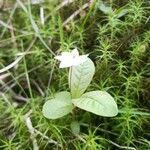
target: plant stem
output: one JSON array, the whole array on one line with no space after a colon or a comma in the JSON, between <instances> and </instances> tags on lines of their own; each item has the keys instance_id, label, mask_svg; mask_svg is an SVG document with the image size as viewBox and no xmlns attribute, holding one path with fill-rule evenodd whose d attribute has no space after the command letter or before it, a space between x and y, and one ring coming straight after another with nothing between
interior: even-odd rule
<instances>
[{"instance_id":1,"label":"plant stem","mask_svg":"<svg viewBox=\"0 0 150 150\"><path fill-rule=\"evenodd\" d=\"M71 88L71 83L72 71L72 67L70 67L69 74L69 86L71 95L72 97Z\"/></svg>"}]
</instances>

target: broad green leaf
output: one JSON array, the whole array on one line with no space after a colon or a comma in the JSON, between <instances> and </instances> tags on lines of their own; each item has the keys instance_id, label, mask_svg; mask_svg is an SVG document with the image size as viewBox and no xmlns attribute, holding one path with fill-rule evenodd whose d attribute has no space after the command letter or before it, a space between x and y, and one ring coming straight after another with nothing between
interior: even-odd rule
<instances>
[{"instance_id":1,"label":"broad green leaf","mask_svg":"<svg viewBox=\"0 0 150 150\"><path fill-rule=\"evenodd\" d=\"M70 102L71 104L71 96L70 92L65 91L61 91L63 92L56 93L54 96L55 99L63 101L67 101L69 103Z\"/></svg>"},{"instance_id":2,"label":"broad green leaf","mask_svg":"<svg viewBox=\"0 0 150 150\"><path fill-rule=\"evenodd\" d=\"M112 14L113 12L112 8L107 6L103 3L101 2L100 6L99 7L99 8L103 13L109 15L107 14Z\"/></svg>"},{"instance_id":3,"label":"broad green leaf","mask_svg":"<svg viewBox=\"0 0 150 150\"><path fill-rule=\"evenodd\" d=\"M85 91L89 85L92 79L95 72L95 68L94 64L91 60L91 59L88 58L85 62L77 66L73 66L71 70L70 69L69 78L69 86L70 84L72 98L79 98Z\"/></svg>"},{"instance_id":4,"label":"broad green leaf","mask_svg":"<svg viewBox=\"0 0 150 150\"><path fill-rule=\"evenodd\" d=\"M98 115L103 116L109 117L116 116L118 114L118 110L116 102L115 102L113 97L111 95L104 91L91 91L93 92L89 92L84 94L79 98L77 99L73 99L73 104L78 107L82 109L93 113Z\"/></svg>"},{"instance_id":5,"label":"broad green leaf","mask_svg":"<svg viewBox=\"0 0 150 150\"><path fill-rule=\"evenodd\" d=\"M74 134L79 134L80 132L80 126L79 122L75 121L74 120L71 124L71 129Z\"/></svg>"},{"instance_id":6,"label":"broad green leaf","mask_svg":"<svg viewBox=\"0 0 150 150\"><path fill-rule=\"evenodd\" d=\"M44 104L43 109L42 111L44 116L49 119L56 119L64 116L70 113L71 112L72 112L73 107L70 94L69 92L61 92L56 94L54 99L50 100L49 100Z\"/></svg>"}]
</instances>

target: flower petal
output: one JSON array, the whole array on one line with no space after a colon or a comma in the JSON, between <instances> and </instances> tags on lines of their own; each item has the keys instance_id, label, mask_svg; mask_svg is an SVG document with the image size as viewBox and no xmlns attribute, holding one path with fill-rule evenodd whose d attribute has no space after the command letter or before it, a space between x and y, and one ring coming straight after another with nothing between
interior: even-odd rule
<instances>
[{"instance_id":1,"label":"flower petal","mask_svg":"<svg viewBox=\"0 0 150 150\"><path fill-rule=\"evenodd\" d=\"M55 59L59 60L61 62L59 68L64 68L74 66L76 66L86 61L88 56L89 55L83 55L79 56L79 53L76 47L75 49L70 52L62 52L61 55L56 56Z\"/></svg>"},{"instance_id":2,"label":"flower petal","mask_svg":"<svg viewBox=\"0 0 150 150\"><path fill-rule=\"evenodd\" d=\"M71 56L74 58L79 56L79 50L78 52L77 48L73 49L71 52Z\"/></svg>"},{"instance_id":3,"label":"flower petal","mask_svg":"<svg viewBox=\"0 0 150 150\"><path fill-rule=\"evenodd\" d=\"M60 61L63 61L71 57L71 54L68 52L62 52L62 54L57 56L55 56L55 60L56 59Z\"/></svg>"},{"instance_id":4,"label":"flower petal","mask_svg":"<svg viewBox=\"0 0 150 150\"><path fill-rule=\"evenodd\" d=\"M65 68L73 66L72 65L72 63L69 63L65 61L66 62L62 61L59 66L59 68Z\"/></svg>"},{"instance_id":5,"label":"flower petal","mask_svg":"<svg viewBox=\"0 0 150 150\"><path fill-rule=\"evenodd\" d=\"M88 55L82 55L74 59L73 64L73 66L76 66L81 64L87 60Z\"/></svg>"},{"instance_id":6,"label":"flower petal","mask_svg":"<svg viewBox=\"0 0 150 150\"><path fill-rule=\"evenodd\" d=\"M54 58L60 61L62 61L63 57L62 59L62 56L55 56Z\"/></svg>"}]
</instances>

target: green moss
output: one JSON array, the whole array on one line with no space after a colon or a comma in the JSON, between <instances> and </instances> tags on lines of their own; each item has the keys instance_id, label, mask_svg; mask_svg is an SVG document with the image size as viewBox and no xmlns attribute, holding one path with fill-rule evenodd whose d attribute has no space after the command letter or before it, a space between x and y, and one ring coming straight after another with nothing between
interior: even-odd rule
<instances>
[{"instance_id":1,"label":"green moss","mask_svg":"<svg viewBox=\"0 0 150 150\"><path fill-rule=\"evenodd\" d=\"M94 150L117 149L122 146L131 147L138 149L150 149L150 145L149 140L150 136L148 132L150 120L149 103L150 96L149 92L150 88L149 80L150 74L150 54L149 47L150 43L149 20L149 3L147 0L123 1L107 1L105 5L113 10L110 14L100 11L100 1L96 0L93 6L84 10L78 15L67 25L63 27L63 22L73 13L87 2L86 0L77 1L64 7L59 10L55 9L61 1L47 1L38 5L22 5L26 8L26 12L20 7L0 12L0 16L3 15L3 21L7 23L12 17L10 24L15 30L8 29L6 25L2 25L0 29L0 69L16 60L18 54L25 52L30 48L29 53L13 68L9 70L10 76L0 83L0 111L2 112L0 115L0 149L12 150L19 149L33 149L33 145L29 130L25 123L24 116L29 110L33 110L30 116L34 128L40 132L36 132L36 139L40 149L67 149L86 150L90 149ZM61 51L68 51L74 47L78 47L80 53L89 53L96 66L96 73L91 85L88 90L96 90L94 89L106 90L114 97L119 107L119 112L118 117L110 118L99 117L83 111L76 110L76 119L81 123L81 132L78 136L73 134L70 128L70 125L73 119L72 114L64 117L58 120L49 120L44 117L41 112L44 102L51 98L55 91L62 91L67 89L67 74L68 70L59 69L57 64L54 60L52 52L56 54ZM44 27L40 21L40 6L44 7L45 18L46 18ZM25 97L24 100L15 97L15 95ZM31 48L30 45L34 40L37 37ZM56 141L51 143L48 138ZM117 15L122 12L121 17Z\"/></svg>"}]
</instances>

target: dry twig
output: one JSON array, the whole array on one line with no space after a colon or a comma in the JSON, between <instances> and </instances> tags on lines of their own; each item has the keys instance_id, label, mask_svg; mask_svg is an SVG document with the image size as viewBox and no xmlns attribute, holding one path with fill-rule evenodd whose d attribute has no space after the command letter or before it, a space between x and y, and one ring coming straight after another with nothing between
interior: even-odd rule
<instances>
[{"instance_id":1,"label":"dry twig","mask_svg":"<svg viewBox=\"0 0 150 150\"><path fill-rule=\"evenodd\" d=\"M7 73L0 75L0 80L3 80L11 75L10 73Z\"/></svg>"},{"instance_id":2,"label":"dry twig","mask_svg":"<svg viewBox=\"0 0 150 150\"><path fill-rule=\"evenodd\" d=\"M115 146L121 149L133 150L137 150L133 147L123 146L119 145L116 143L110 140L107 141L109 142Z\"/></svg>"},{"instance_id":3,"label":"dry twig","mask_svg":"<svg viewBox=\"0 0 150 150\"><path fill-rule=\"evenodd\" d=\"M37 142L36 137L38 134L45 139L48 140L48 143L54 144L60 147L62 147L58 142L52 139L51 139L47 136L33 127L32 122L30 116L32 112L32 110L31 110L25 114L24 119L26 123L26 125L31 135L31 137L30 135L33 145L33 150L39 150L39 147Z\"/></svg>"},{"instance_id":4,"label":"dry twig","mask_svg":"<svg viewBox=\"0 0 150 150\"><path fill-rule=\"evenodd\" d=\"M24 117L25 122L28 129L30 133L30 137L32 141L33 145L33 150L39 150L39 148L36 138L35 132L31 121L30 117L29 117L32 112L31 109Z\"/></svg>"},{"instance_id":5,"label":"dry twig","mask_svg":"<svg viewBox=\"0 0 150 150\"><path fill-rule=\"evenodd\" d=\"M63 22L63 26L67 25L70 21L71 21L85 9L89 7L90 5L91 4L88 3L84 4L81 8L76 11L69 17Z\"/></svg>"},{"instance_id":6,"label":"dry twig","mask_svg":"<svg viewBox=\"0 0 150 150\"><path fill-rule=\"evenodd\" d=\"M60 9L65 6L66 6L75 1L76 0L64 0L63 2L56 7L56 11Z\"/></svg>"},{"instance_id":7,"label":"dry twig","mask_svg":"<svg viewBox=\"0 0 150 150\"><path fill-rule=\"evenodd\" d=\"M26 54L23 55L19 57L13 62L7 66L1 69L0 72L1 73L5 72L6 71L7 71L15 66L22 60L25 55ZM34 39L29 46L26 51L27 52L31 49L37 38L35 37Z\"/></svg>"}]
</instances>

